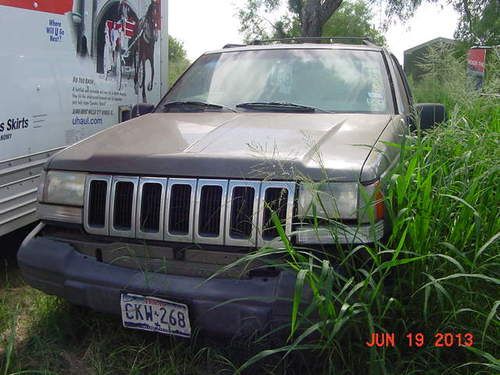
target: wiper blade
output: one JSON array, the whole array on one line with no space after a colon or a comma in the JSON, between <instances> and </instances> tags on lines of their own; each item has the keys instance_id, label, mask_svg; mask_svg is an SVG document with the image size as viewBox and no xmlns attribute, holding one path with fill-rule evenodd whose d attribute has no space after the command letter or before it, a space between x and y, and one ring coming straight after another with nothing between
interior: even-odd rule
<instances>
[{"instance_id":1,"label":"wiper blade","mask_svg":"<svg viewBox=\"0 0 500 375\"><path fill-rule=\"evenodd\" d=\"M228 110L232 112L236 112L235 110L231 108L226 106L198 101L174 101L172 102L168 102L163 105L163 109L168 109L176 107L197 107L201 109Z\"/></svg>"},{"instance_id":2,"label":"wiper blade","mask_svg":"<svg viewBox=\"0 0 500 375\"><path fill-rule=\"evenodd\" d=\"M315 107L304 105L286 102L248 102L236 105L236 108L240 108L254 110L263 110L286 111L309 112L322 112L326 113L327 111Z\"/></svg>"}]
</instances>

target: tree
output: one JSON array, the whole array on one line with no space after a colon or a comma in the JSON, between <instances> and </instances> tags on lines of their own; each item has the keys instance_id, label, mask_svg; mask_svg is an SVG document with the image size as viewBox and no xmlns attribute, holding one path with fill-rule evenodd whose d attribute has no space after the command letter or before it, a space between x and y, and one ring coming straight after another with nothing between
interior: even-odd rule
<instances>
[{"instance_id":1,"label":"tree","mask_svg":"<svg viewBox=\"0 0 500 375\"><path fill-rule=\"evenodd\" d=\"M382 33L374 27L371 23L373 16L369 7L364 1L360 0L354 1L344 1L340 8L333 14L323 27L322 32L322 36L367 36L377 44L382 45L385 43L385 39Z\"/></svg>"},{"instance_id":2,"label":"tree","mask_svg":"<svg viewBox=\"0 0 500 375\"><path fill-rule=\"evenodd\" d=\"M382 44L386 41L383 35L374 27L371 24L372 15L369 6L361 0L354 0L350 1L344 1L340 7L327 21L322 28L321 36L368 36L377 43ZM259 39L297 37L302 35L299 15L301 11L300 2L296 0L295 2L291 1L289 12L273 23L265 18L256 18L255 14L257 11L256 2L252 2L252 8L240 10L240 19L242 23L241 31L245 33L245 39L248 41ZM265 26L271 27L271 32L267 31Z\"/></svg>"},{"instance_id":3,"label":"tree","mask_svg":"<svg viewBox=\"0 0 500 375\"><path fill-rule=\"evenodd\" d=\"M305 11L303 6L304 2L300 0L288 0L288 12L280 16L277 21L273 22L260 13L270 13L276 10L280 4L279 0L248 0L246 7L239 10L241 25L240 31L244 33L247 41L258 39L278 38L304 36L368 36L378 43L383 44L385 40L381 33L371 25L372 14L368 5L361 0L343 1L339 8L325 20L320 19L321 28L319 34L316 34L317 30L313 32L310 30L318 26L317 22L308 23L305 27L304 23L304 14L313 10Z\"/></svg>"},{"instance_id":4,"label":"tree","mask_svg":"<svg viewBox=\"0 0 500 375\"><path fill-rule=\"evenodd\" d=\"M190 61L187 59L187 55L182 42L171 36L169 36L169 48L168 52L169 56L169 86L171 86L177 79L186 69L190 65Z\"/></svg>"},{"instance_id":5,"label":"tree","mask_svg":"<svg viewBox=\"0 0 500 375\"><path fill-rule=\"evenodd\" d=\"M338 26L333 30L331 20L336 14L341 12L348 0L247 0L246 5L238 10L241 23L240 31L244 32L246 40L274 37L294 36L313 37L324 35L328 31L340 32L345 35L361 31L366 32L365 27L353 27L352 22L346 30ZM488 43L495 46L499 43L500 27L500 4L500 0L380 0L366 0L364 5L368 11L368 4L380 4L385 7L385 26L395 17L404 20L410 18L418 7L424 3L434 3L451 4L460 13L460 21L456 33L457 38L474 43ZM286 12L273 22L268 19L269 14L282 10L286 7ZM360 20L355 17L356 23ZM366 19L362 18L363 25Z\"/></svg>"},{"instance_id":6,"label":"tree","mask_svg":"<svg viewBox=\"0 0 500 375\"><path fill-rule=\"evenodd\" d=\"M299 1L295 1L296 4L300 4L302 7L300 15L302 34L303 36L310 37L320 36L324 25L330 18L335 11L340 7L342 0L307 0L304 5Z\"/></svg>"},{"instance_id":7,"label":"tree","mask_svg":"<svg viewBox=\"0 0 500 375\"><path fill-rule=\"evenodd\" d=\"M494 46L500 44L500 0L464 0L455 2L455 8L460 14L459 23L454 37L469 44L477 44Z\"/></svg>"},{"instance_id":8,"label":"tree","mask_svg":"<svg viewBox=\"0 0 500 375\"><path fill-rule=\"evenodd\" d=\"M260 15L260 11L271 12L279 8L281 4L281 0L247 0L246 6L239 10L239 15L242 27L240 28L246 35L246 39L252 39L252 37L270 37L266 30L265 23L271 24L273 30L270 35L280 37L293 31L297 31L297 26L300 26L300 35L310 37L320 36L323 25L329 20L331 16L339 7L342 3L342 0L288 0L288 14L284 15L275 23L271 22L264 17Z\"/></svg>"}]
</instances>

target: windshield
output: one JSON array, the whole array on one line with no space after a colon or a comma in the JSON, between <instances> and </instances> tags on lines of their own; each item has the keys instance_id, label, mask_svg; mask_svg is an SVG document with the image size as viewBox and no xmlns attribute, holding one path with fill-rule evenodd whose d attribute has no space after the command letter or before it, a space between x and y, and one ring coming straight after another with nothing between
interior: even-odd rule
<instances>
[{"instance_id":1,"label":"windshield","mask_svg":"<svg viewBox=\"0 0 500 375\"><path fill-rule=\"evenodd\" d=\"M387 113L392 111L391 97L388 80L382 54L376 51L331 49L278 49L268 50L241 51L207 54L198 59L175 85L163 100L158 110L163 110L165 103L180 102L198 102L217 105L240 110L237 106L244 103L286 103L316 108L321 111L339 112ZM258 110L270 110L270 107L261 106Z\"/></svg>"}]
</instances>

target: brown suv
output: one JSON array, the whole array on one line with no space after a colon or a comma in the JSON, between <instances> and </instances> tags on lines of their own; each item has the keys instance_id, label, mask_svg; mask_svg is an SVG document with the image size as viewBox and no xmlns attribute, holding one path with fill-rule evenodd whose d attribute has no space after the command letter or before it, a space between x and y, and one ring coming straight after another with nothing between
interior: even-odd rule
<instances>
[{"instance_id":1,"label":"brown suv","mask_svg":"<svg viewBox=\"0 0 500 375\"><path fill-rule=\"evenodd\" d=\"M311 247L374 242L380 240L388 228L379 183L398 161L399 149L393 145L402 143L412 124L412 99L398 61L383 48L371 44L305 43L296 40L288 44L234 46L200 56L154 109L140 104L134 112L152 112L115 126L62 151L48 162L39 192L40 225L25 239L17 258L26 280L36 288L99 311L121 314L124 326L189 337L194 326L218 335L244 334L289 320L295 275L264 267L235 267L206 280L226 265L263 246L280 247L277 230L270 217L276 213L286 234L298 245ZM338 221L334 234L322 219L318 228L311 225L311 217ZM423 111L440 117L440 106L424 105Z\"/></svg>"}]
</instances>

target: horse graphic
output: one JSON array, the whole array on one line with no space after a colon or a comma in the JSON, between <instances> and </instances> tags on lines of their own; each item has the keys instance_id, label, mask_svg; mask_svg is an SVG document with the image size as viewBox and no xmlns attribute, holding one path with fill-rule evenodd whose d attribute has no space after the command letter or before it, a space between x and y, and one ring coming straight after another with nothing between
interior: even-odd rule
<instances>
[{"instance_id":1,"label":"horse graphic","mask_svg":"<svg viewBox=\"0 0 500 375\"><path fill-rule=\"evenodd\" d=\"M154 47L159 35L160 5L158 0L152 0L144 17L139 21L138 26L135 30L135 34L133 38L134 42L134 53L135 57L134 62L135 69L134 80L135 93L138 94L141 87L142 89L142 96L143 102L146 102L146 88L145 83L146 77L145 69L146 65L146 61L150 61L151 73L151 78L147 88L148 92L153 89L154 70Z\"/></svg>"},{"instance_id":2,"label":"horse graphic","mask_svg":"<svg viewBox=\"0 0 500 375\"><path fill-rule=\"evenodd\" d=\"M119 17L117 21L111 19L105 20L104 31L104 37L103 60L105 79L107 79L110 73L114 73L117 83L117 89L121 90L123 76L135 62L132 47L129 43L135 32L136 23L133 17L129 17L129 8L125 1L121 1L119 8Z\"/></svg>"}]
</instances>

